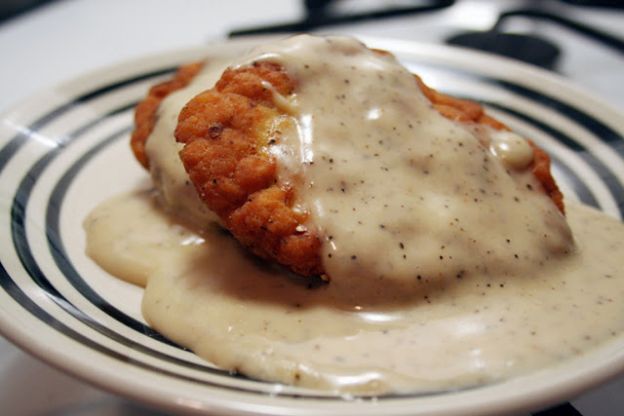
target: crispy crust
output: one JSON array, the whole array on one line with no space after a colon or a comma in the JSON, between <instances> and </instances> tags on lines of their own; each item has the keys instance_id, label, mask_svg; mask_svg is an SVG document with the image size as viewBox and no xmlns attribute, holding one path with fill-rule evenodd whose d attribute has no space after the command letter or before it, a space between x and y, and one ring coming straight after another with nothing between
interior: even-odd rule
<instances>
[{"instance_id":1,"label":"crispy crust","mask_svg":"<svg viewBox=\"0 0 624 416\"><path fill-rule=\"evenodd\" d=\"M178 141L186 144L180 154L185 167L200 196L207 204L209 208L218 214L226 226L239 241L259 256L276 261L303 275L317 275L322 273L320 258L320 240L311 231L300 228L307 216L292 209L292 190L276 185L276 163L264 150L267 144L267 133L272 121L279 113L273 102L273 90L283 95L291 94L295 87L294 81L275 63L261 62L249 67L226 70L214 89L203 92L190 101L181 111L175 136ZM266 85L267 81L271 86L270 90Z\"/></svg>"},{"instance_id":2,"label":"crispy crust","mask_svg":"<svg viewBox=\"0 0 624 416\"><path fill-rule=\"evenodd\" d=\"M187 86L201 69L204 63L199 62L182 66L177 70L173 78L169 80L155 85L151 87L146 97L136 106L134 116L135 128L131 136L130 145L136 159L147 169L149 165L149 161L145 152L145 144L154 127L156 120L156 114L159 106L163 99L173 92Z\"/></svg>"},{"instance_id":3,"label":"crispy crust","mask_svg":"<svg viewBox=\"0 0 624 416\"><path fill-rule=\"evenodd\" d=\"M261 257L276 261L305 276L320 275L324 273L320 257L321 242L318 236L304 226L307 216L292 209L293 190L277 183L275 162L265 151L271 124L280 113L273 101L273 90L283 95L291 94L296 87L295 83L278 64L263 61L248 67L227 70L214 88L197 95L181 111L175 134L176 139L185 145L180 154L183 163L200 196L211 210L218 214L225 225L240 242ZM416 81L424 94L442 115L455 121L487 125L499 130L508 130L507 126L484 113L483 108L475 102L454 98L438 92L425 85L419 77L415 76ZM562 195L550 173L550 159L543 150L531 143L534 150L533 172L560 211L564 211Z\"/></svg>"}]
</instances>

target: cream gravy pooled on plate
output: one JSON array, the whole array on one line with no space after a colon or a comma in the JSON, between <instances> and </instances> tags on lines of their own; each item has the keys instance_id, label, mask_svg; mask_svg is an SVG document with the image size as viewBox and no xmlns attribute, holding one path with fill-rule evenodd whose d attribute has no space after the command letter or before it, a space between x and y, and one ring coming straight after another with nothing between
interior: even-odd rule
<instances>
[{"instance_id":1,"label":"cream gravy pooled on plate","mask_svg":"<svg viewBox=\"0 0 624 416\"><path fill-rule=\"evenodd\" d=\"M378 394L387 392L426 391L464 387L501 380L548 366L579 354L622 333L624 326L624 278L619 260L624 254L624 228L619 222L587 208L571 205L568 215L572 230L530 171L533 152L526 142L513 133L452 122L441 116L424 97L413 78L394 58L374 53L353 39L299 36L257 49L233 64L242 65L265 58L280 63L297 82L294 96L275 98L284 115L276 123L293 127L278 130L268 151L279 161L279 180L297 188L297 208L310 213L308 226L323 238L323 264L332 281L322 286L264 263L244 252L230 236L216 228L216 218L205 208L189 183L180 161L173 133L180 108L195 94L212 87L227 63L210 61L188 87L169 96L161 103L157 124L146 146L157 193L141 192L118 197L97 207L86 220L88 254L109 272L125 280L146 285L142 313L153 328L219 366L258 378L347 393Z\"/></svg>"},{"instance_id":2,"label":"cream gravy pooled on plate","mask_svg":"<svg viewBox=\"0 0 624 416\"><path fill-rule=\"evenodd\" d=\"M356 303L341 285L328 284L309 289L309 280L292 277L249 256L230 236L213 228L200 238L171 221L148 192L118 197L99 206L85 222L90 253L98 252L97 263L124 280L135 281L134 275L149 275L142 306L145 318L156 330L222 368L236 370L255 378L347 393L380 394L387 392L430 391L495 382L547 367L580 354L624 333L624 276L620 262L624 255L624 226L617 221L588 208L569 204L568 216L579 247L573 255L554 260L532 275L511 277L472 275L464 278L435 281L416 280L409 293L397 293L394 287ZM157 270L149 263L134 261L141 258L160 259ZM111 248L123 244L123 256Z\"/></svg>"}]
</instances>

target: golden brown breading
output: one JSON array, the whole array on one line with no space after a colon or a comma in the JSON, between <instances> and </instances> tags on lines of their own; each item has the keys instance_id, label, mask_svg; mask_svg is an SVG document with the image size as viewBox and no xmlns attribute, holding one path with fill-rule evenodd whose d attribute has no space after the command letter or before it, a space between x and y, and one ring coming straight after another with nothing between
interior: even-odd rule
<instances>
[{"instance_id":1,"label":"golden brown breading","mask_svg":"<svg viewBox=\"0 0 624 416\"><path fill-rule=\"evenodd\" d=\"M292 190L276 185L276 163L266 152L268 128L275 117L280 114L273 102L273 91L267 88L265 83L269 82L274 90L283 95L291 95L296 85L279 65L268 62L261 62L249 67L226 70L214 88L197 95L181 111L175 136L178 141L186 144L180 155L186 169L200 196L212 210L220 216L226 226L239 241L259 256L276 261L303 275L315 275L323 273L320 258L320 242L317 236L299 226L306 221L306 215L292 210Z\"/></svg>"},{"instance_id":2,"label":"golden brown breading","mask_svg":"<svg viewBox=\"0 0 624 416\"><path fill-rule=\"evenodd\" d=\"M269 130L272 122L281 114L273 102L273 91L289 96L296 88L296 83L278 64L262 61L249 66L226 70L214 88L197 95L181 111L175 134L177 140L186 144L180 154L183 163L200 196L210 209L219 215L225 225L240 242L261 257L276 261L305 276L324 274L320 256L321 243L318 236L303 226L308 216L292 209L294 190L277 183L275 162L266 151ZM203 64L197 63L181 67L172 80L153 86L144 100L137 106L135 114L135 129L130 143L136 157L143 166L147 167L149 162L145 153L145 143L154 126L156 112L160 103L168 94L189 84ZM459 122L484 124L498 130L508 130L507 126L486 114L478 103L449 96L427 87L416 74L415 79L423 93L443 116ZM564 213L563 198L550 172L550 159L544 151L531 142L534 151L533 172L560 211Z\"/></svg>"},{"instance_id":3,"label":"golden brown breading","mask_svg":"<svg viewBox=\"0 0 624 416\"><path fill-rule=\"evenodd\" d=\"M135 128L131 136L131 148L137 160L146 168L149 166L149 161L145 152L145 144L155 125L157 109L164 98L173 92L187 86L201 69L204 63L193 63L179 67L172 79L158 84L151 87L146 97L136 106L134 116Z\"/></svg>"}]
</instances>

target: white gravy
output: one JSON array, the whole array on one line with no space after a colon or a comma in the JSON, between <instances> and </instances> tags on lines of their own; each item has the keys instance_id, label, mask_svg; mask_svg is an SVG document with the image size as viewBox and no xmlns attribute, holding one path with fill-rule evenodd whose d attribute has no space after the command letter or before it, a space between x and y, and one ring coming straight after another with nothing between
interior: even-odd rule
<instances>
[{"instance_id":1,"label":"white gravy","mask_svg":"<svg viewBox=\"0 0 624 416\"><path fill-rule=\"evenodd\" d=\"M231 238L213 226L217 220L201 203L184 172L173 135L179 110L194 95L212 86L227 63L210 61L190 86L164 99L147 151L157 193L134 193L103 203L85 220L88 254L112 275L146 286L142 309L146 320L157 330L222 368L240 371L252 377L348 393L376 394L393 391L425 391L463 387L501 380L564 360L621 334L624 329L624 277L619 259L624 255L624 227L617 221L583 207L569 206L568 218L575 236L529 170L533 153L525 141L513 133L498 133L484 127L468 127L442 118L422 95L411 75L391 57L375 55L353 39L300 36L258 49L235 63L239 66L262 58L280 62L298 82L294 96L276 98L291 128L284 128L269 150L279 161L279 180L298 186L297 208L310 212L309 226L323 238L323 265L332 279L329 284L309 288L310 282L266 265L244 253Z\"/></svg>"},{"instance_id":2,"label":"white gravy","mask_svg":"<svg viewBox=\"0 0 624 416\"><path fill-rule=\"evenodd\" d=\"M299 206L311 213L309 227L316 229L323 239L323 264L332 281L348 286L376 282L380 285L411 282L420 277L438 278L442 275L488 274L523 275L541 266L552 258L573 249L571 234L563 217L545 194L528 167L532 161L532 150L526 141L516 134L456 123L440 115L421 92L412 74L392 57L375 53L353 38L315 37L301 35L258 48L241 60L242 64L265 59L280 63L296 81L295 93L287 108L299 128L276 137L275 146L296 151L274 152L299 190Z\"/></svg>"},{"instance_id":3,"label":"white gravy","mask_svg":"<svg viewBox=\"0 0 624 416\"><path fill-rule=\"evenodd\" d=\"M222 368L236 370L255 378L346 393L379 394L387 392L413 392L465 387L498 381L562 362L624 333L624 276L620 259L624 257L624 226L616 220L582 206L568 205L568 217L579 247L573 255L553 260L532 275L508 277L473 274L459 280L416 280L408 293L389 290L385 295L359 303L333 283L309 289L306 282L266 266L242 251L228 235L214 229L200 238L171 220L147 192L118 197L101 205L86 219L89 253L97 253L96 262L118 277L133 282L136 275L148 276L142 310L150 326ZM144 258L160 259L158 265L135 260ZM133 225L131 231L118 224Z\"/></svg>"}]
</instances>

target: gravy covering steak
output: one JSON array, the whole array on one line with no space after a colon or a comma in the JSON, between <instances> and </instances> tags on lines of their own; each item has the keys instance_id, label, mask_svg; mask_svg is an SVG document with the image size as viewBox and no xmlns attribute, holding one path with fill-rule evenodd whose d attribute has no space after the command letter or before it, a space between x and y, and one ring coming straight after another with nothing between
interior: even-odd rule
<instances>
[{"instance_id":1,"label":"gravy covering steak","mask_svg":"<svg viewBox=\"0 0 624 416\"><path fill-rule=\"evenodd\" d=\"M616 253L624 254L622 224L590 210L571 205L565 218L561 194L550 174L547 154L487 115L478 104L452 98L431 90L387 53L371 50L352 38L301 36L263 46L233 62L211 61L193 66L193 77L177 76L142 117L150 126L136 128L132 146L143 165L149 167L158 192L133 193L102 204L85 220L89 254L105 269L126 280L146 284L143 314L157 330L221 367L263 379L344 392L379 394L392 391L426 391L470 386L505 379L570 358L620 334L624 325L624 280ZM297 272L300 277L253 258L218 227L225 227L246 247ZM318 274L331 281L325 285L303 276ZM155 261L139 262L132 259L147 257Z\"/></svg>"}]
</instances>

